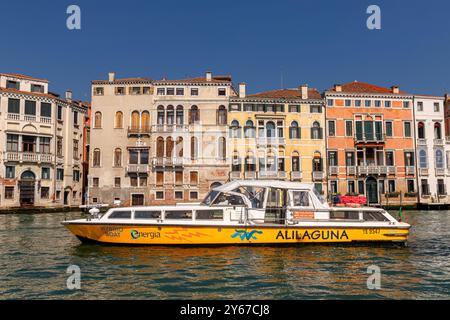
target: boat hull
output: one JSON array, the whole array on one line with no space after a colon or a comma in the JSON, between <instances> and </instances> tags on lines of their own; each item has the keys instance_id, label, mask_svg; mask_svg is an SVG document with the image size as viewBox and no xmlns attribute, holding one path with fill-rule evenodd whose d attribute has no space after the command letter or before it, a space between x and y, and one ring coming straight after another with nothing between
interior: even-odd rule
<instances>
[{"instance_id":1,"label":"boat hull","mask_svg":"<svg viewBox=\"0 0 450 320\"><path fill-rule=\"evenodd\" d=\"M115 244L138 245L237 245L248 244L275 245L309 243L322 243L393 242L406 243L410 228L400 227L331 227L325 226L311 227L269 226L248 227L242 226L194 226L154 225L99 224L89 223L66 223L65 226L82 241Z\"/></svg>"}]
</instances>

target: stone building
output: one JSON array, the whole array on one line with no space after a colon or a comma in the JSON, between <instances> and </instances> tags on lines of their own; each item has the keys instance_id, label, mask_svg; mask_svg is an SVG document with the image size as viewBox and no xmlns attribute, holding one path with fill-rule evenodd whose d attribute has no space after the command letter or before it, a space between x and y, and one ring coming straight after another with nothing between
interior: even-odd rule
<instances>
[{"instance_id":1,"label":"stone building","mask_svg":"<svg viewBox=\"0 0 450 320\"><path fill-rule=\"evenodd\" d=\"M207 72L204 77L176 80L152 80L148 78L135 78L117 79L114 73L110 73L108 80L92 81L92 115L90 152L89 199L91 203L119 203L126 205L168 204L179 202L199 201L209 190L211 186L227 181L229 169L226 157L226 108L229 97L236 94L232 86L231 78L227 76L213 76L211 72Z\"/></svg>"},{"instance_id":2,"label":"stone building","mask_svg":"<svg viewBox=\"0 0 450 320\"><path fill-rule=\"evenodd\" d=\"M314 182L317 190L325 193L326 189L325 138L324 134L325 118L324 102L321 95L316 89L303 85L297 88L276 90L247 95L245 83L239 85L239 96L230 98L228 122L230 128L229 143L229 156L232 162L230 175L232 179L276 179L307 182Z\"/></svg>"},{"instance_id":3,"label":"stone building","mask_svg":"<svg viewBox=\"0 0 450 320\"><path fill-rule=\"evenodd\" d=\"M81 204L82 194L82 177L83 171L81 160L83 153L82 147L84 120L86 109L81 103L72 100L72 93L68 90L64 99L48 91L48 80L23 75L2 73L0 77L0 208L23 207L47 207L76 206Z\"/></svg>"}]
</instances>

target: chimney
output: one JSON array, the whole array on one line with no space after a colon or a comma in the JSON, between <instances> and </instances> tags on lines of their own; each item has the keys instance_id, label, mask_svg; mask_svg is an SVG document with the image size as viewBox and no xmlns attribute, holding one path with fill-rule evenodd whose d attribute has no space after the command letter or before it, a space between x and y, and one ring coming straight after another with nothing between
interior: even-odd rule
<instances>
[{"instance_id":1,"label":"chimney","mask_svg":"<svg viewBox=\"0 0 450 320\"><path fill-rule=\"evenodd\" d=\"M336 92L342 92L342 85L340 84L335 84L334 87Z\"/></svg>"},{"instance_id":2,"label":"chimney","mask_svg":"<svg viewBox=\"0 0 450 320\"><path fill-rule=\"evenodd\" d=\"M206 74L206 79L207 81L211 81L212 79L212 72L211 71L207 71Z\"/></svg>"},{"instance_id":3,"label":"chimney","mask_svg":"<svg viewBox=\"0 0 450 320\"><path fill-rule=\"evenodd\" d=\"M299 88L301 92L301 98L304 99L308 99L308 85L306 84L304 84L299 87Z\"/></svg>"},{"instance_id":4,"label":"chimney","mask_svg":"<svg viewBox=\"0 0 450 320\"><path fill-rule=\"evenodd\" d=\"M65 99L69 101L72 101L72 91L69 90L65 92Z\"/></svg>"},{"instance_id":5,"label":"chimney","mask_svg":"<svg viewBox=\"0 0 450 320\"><path fill-rule=\"evenodd\" d=\"M397 94L399 94L400 90L399 92L399 86L395 85L391 87L391 89L392 93Z\"/></svg>"},{"instance_id":6,"label":"chimney","mask_svg":"<svg viewBox=\"0 0 450 320\"><path fill-rule=\"evenodd\" d=\"M239 86L239 98L245 98L246 96L246 84L244 83L240 83Z\"/></svg>"},{"instance_id":7,"label":"chimney","mask_svg":"<svg viewBox=\"0 0 450 320\"><path fill-rule=\"evenodd\" d=\"M110 82L114 82L115 80L115 72L109 72L108 75L108 81Z\"/></svg>"}]
</instances>

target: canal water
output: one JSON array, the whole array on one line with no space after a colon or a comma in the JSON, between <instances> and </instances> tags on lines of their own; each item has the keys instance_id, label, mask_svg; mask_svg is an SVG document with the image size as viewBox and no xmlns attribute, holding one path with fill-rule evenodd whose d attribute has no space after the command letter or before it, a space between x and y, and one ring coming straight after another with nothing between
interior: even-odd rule
<instances>
[{"instance_id":1,"label":"canal water","mask_svg":"<svg viewBox=\"0 0 450 320\"><path fill-rule=\"evenodd\" d=\"M83 213L0 215L0 299L318 299L402 299L450 299L450 212L441 211L431 212L405 212L406 221L413 225L408 247L337 246L309 245L294 247L232 247L210 248L134 247L125 247L82 244L59 223L65 218L72 219L82 217ZM81 268L81 290L67 290L67 269L72 264ZM381 271L381 289L369 290L367 286L367 267L377 265Z\"/></svg>"}]
</instances>

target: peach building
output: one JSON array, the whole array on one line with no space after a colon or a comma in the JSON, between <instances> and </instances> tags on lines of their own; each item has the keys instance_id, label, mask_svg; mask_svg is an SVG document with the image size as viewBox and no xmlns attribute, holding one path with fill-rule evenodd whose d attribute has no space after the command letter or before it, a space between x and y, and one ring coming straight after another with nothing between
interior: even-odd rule
<instances>
[{"instance_id":1,"label":"peach building","mask_svg":"<svg viewBox=\"0 0 450 320\"><path fill-rule=\"evenodd\" d=\"M370 204L414 204L416 200L417 183L416 178L413 111L413 96L400 91L398 85L387 88L355 81L344 85L336 85L325 92L326 106L326 130L328 182L329 194L352 195L360 194L365 195Z\"/></svg>"}]
</instances>

